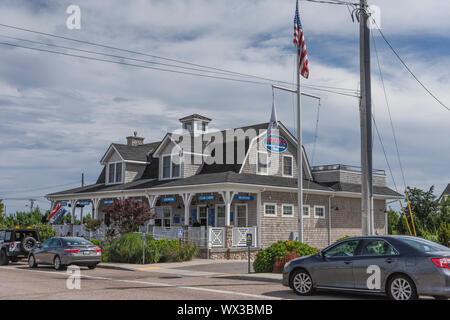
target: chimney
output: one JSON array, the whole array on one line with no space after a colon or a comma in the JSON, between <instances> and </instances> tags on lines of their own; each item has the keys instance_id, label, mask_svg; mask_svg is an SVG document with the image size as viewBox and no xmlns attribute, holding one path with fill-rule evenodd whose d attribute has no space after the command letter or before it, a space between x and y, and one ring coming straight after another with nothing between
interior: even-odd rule
<instances>
[{"instance_id":1,"label":"chimney","mask_svg":"<svg viewBox=\"0 0 450 320\"><path fill-rule=\"evenodd\" d=\"M135 146L142 145L144 140L145 139L141 137L137 137L137 133L138 132L134 131L134 136L130 136L126 137L127 141L127 145L130 146Z\"/></svg>"}]
</instances>

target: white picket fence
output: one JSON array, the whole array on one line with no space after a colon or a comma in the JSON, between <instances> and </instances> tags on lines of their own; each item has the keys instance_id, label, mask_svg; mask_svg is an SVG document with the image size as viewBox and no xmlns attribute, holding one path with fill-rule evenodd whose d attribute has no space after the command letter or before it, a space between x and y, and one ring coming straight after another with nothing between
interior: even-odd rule
<instances>
[{"instance_id":1,"label":"white picket fence","mask_svg":"<svg viewBox=\"0 0 450 320\"><path fill-rule=\"evenodd\" d=\"M57 236L62 237L67 236L70 231L72 236L81 237L88 239L96 239L100 241L104 241L106 232L106 226L102 225L94 232L87 231L83 225L52 225L52 228L56 231Z\"/></svg>"}]
</instances>

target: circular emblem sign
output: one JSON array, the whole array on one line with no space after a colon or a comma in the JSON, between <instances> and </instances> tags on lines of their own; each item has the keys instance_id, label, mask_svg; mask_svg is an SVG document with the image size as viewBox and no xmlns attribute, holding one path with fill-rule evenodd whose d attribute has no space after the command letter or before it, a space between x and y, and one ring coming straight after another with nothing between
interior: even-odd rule
<instances>
[{"instance_id":1,"label":"circular emblem sign","mask_svg":"<svg viewBox=\"0 0 450 320\"><path fill-rule=\"evenodd\" d=\"M283 137L274 135L269 135L264 141L264 145L266 149L272 152L279 153L284 152L287 148L287 142Z\"/></svg>"}]
</instances>

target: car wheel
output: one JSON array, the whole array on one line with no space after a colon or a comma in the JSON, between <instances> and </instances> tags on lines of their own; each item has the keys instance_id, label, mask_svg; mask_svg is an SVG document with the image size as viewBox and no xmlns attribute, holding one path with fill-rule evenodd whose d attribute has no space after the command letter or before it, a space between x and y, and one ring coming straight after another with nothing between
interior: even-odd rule
<instances>
[{"instance_id":1,"label":"car wheel","mask_svg":"<svg viewBox=\"0 0 450 320\"><path fill-rule=\"evenodd\" d=\"M34 268L37 267L37 262L36 264L35 256L32 254L31 254L28 259L28 264L30 268Z\"/></svg>"},{"instance_id":2,"label":"car wheel","mask_svg":"<svg viewBox=\"0 0 450 320\"><path fill-rule=\"evenodd\" d=\"M53 263L55 271L56 270L63 270L64 267L63 266L61 262L61 260L59 256L55 256Z\"/></svg>"},{"instance_id":3,"label":"car wheel","mask_svg":"<svg viewBox=\"0 0 450 320\"><path fill-rule=\"evenodd\" d=\"M290 284L296 294L301 295L310 295L314 292L313 286L313 282L311 276L304 270L297 270L292 274L291 278L291 282Z\"/></svg>"},{"instance_id":4,"label":"car wheel","mask_svg":"<svg viewBox=\"0 0 450 320\"><path fill-rule=\"evenodd\" d=\"M98 265L94 264L92 265L88 265L88 268L91 270L95 269L97 266Z\"/></svg>"},{"instance_id":5,"label":"car wheel","mask_svg":"<svg viewBox=\"0 0 450 320\"><path fill-rule=\"evenodd\" d=\"M390 279L389 283L387 288L389 297L394 300L414 300L418 298L416 288L413 282L409 277L402 275L397 275Z\"/></svg>"},{"instance_id":6,"label":"car wheel","mask_svg":"<svg viewBox=\"0 0 450 320\"><path fill-rule=\"evenodd\" d=\"M6 254L6 251L5 250L1 250L0 253L0 265L8 265L9 261L9 259Z\"/></svg>"}]
</instances>

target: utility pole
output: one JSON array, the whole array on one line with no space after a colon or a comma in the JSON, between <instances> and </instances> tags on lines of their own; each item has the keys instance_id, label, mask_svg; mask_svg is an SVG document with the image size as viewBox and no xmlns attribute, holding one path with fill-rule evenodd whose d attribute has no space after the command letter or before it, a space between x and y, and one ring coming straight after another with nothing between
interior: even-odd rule
<instances>
[{"instance_id":1,"label":"utility pole","mask_svg":"<svg viewBox=\"0 0 450 320\"><path fill-rule=\"evenodd\" d=\"M372 116L371 93L371 79L370 56L370 30L368 26L368 9L367 0L360 0L360 15L359 19L360 25L360 76L361 90L360 113L361 139L361 167L362 173L361 177L362 197L361 209L362 217L362 235L374 235L373 220L373 199L372 176L373 171L372 166Z\"/></svg>"},{"instance_id":2,"label":"utility pole","mask_svg":"<svg viewBox=\"0 0 450 320\"><path fill-rule=\"evenodd\" d=\"M81 207L80 214L80 221L82 225L83 223L83 207ZM81 176L81 187L84 187L84 173L82 173Z\"/></svg>"},{"instance_id":3,"label":"utility pole","mask_svg":"<svg viewBox=\"0 0 450 320\"><path fill-rule=\"evenodd\" d=\"M35 199L29 199L30 203L30 212L34 211L33 210Z\"/></svg>"}]
</instances>

